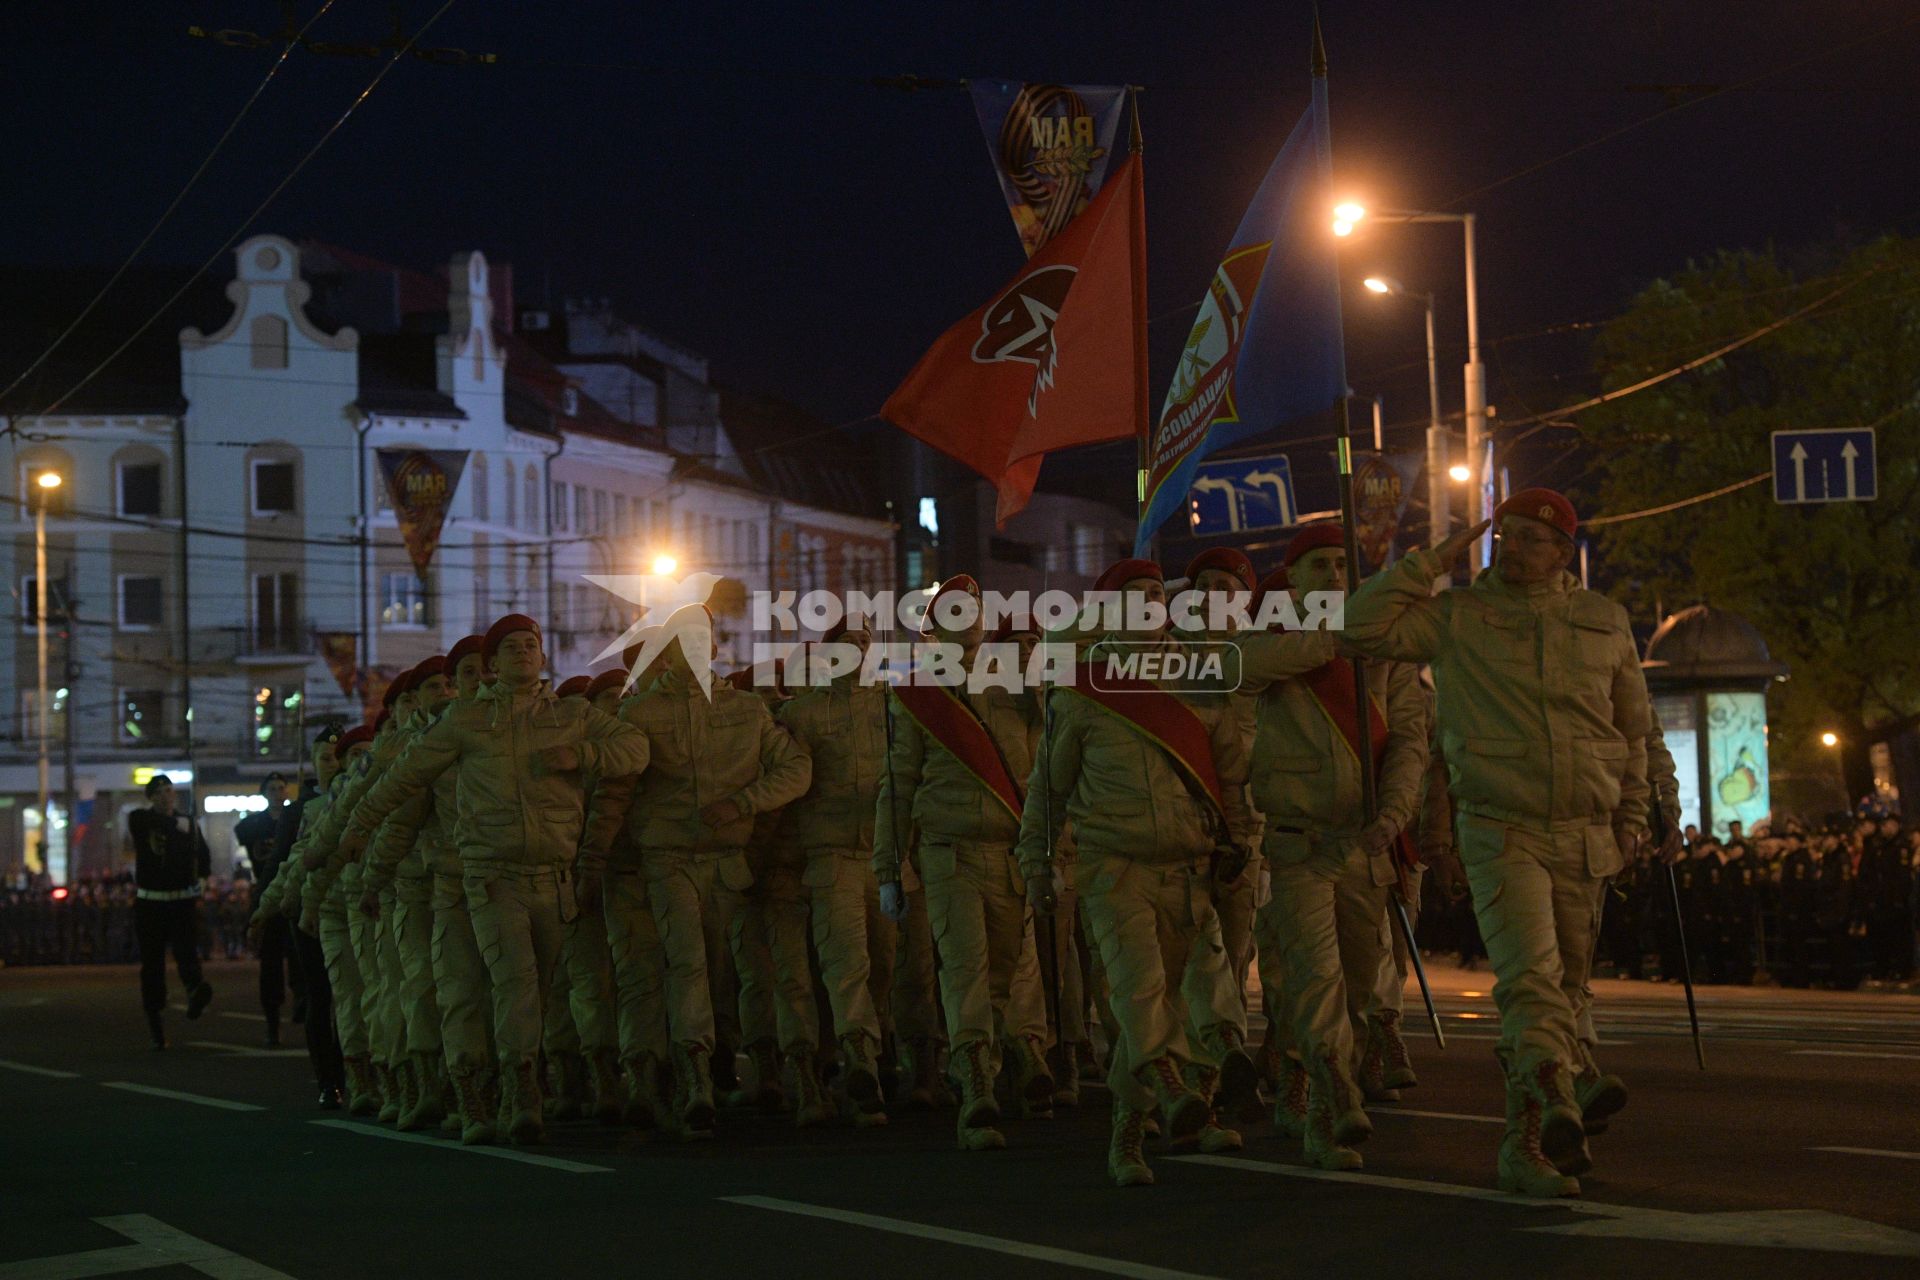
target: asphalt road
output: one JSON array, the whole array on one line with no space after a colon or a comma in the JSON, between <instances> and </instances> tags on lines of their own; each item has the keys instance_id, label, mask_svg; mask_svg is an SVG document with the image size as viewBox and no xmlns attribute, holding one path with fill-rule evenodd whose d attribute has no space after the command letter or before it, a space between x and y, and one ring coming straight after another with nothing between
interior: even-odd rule
<instances>
[{"instance_id":1,"label":"asphalt road","mask_svg":"<svg viewBox=\"0 0 1920 1280\"><path fill-rule=\"evenodd\" d=\"M1696 1068L1677 987L1599 983L1603 1060L1627 1079L1633 1099L1595 1148L1584 1201L1538 1204L1492 1191L1500 1105L1487 974L1437 970L1448 1050L1436 1050L1423 1018L1412 1019L1421 1084L1395 1108L1378 1108L1364 1173L1327 1175L1301 1167L1296 1145L1255 1126L1238 1157L1179 1157L1149 1146L1159 1185L1121 1192L1105 1182L1106 1094L1096 1088L1054 1122L1008 1123L1009 1150L975 1155L954 1150L950 1115L897 1114L888 1129L797 1132L778 1118L723 1112L718 1141L690 1147L581 1124L555 1126L545 1148L463 1148L438 1136L401 1140L381 1126L316 1111L301 1050L262 1051L248 965L212 965L217 1001L196 1024L171 1014L172 1050L149 1050L129 969L0 971L0 1280L35 1280L128 1272L225 1277L679 1275L922 1277L1414 1275L1484 1280L1505 1276L1746 1278L1760 1272L1910 1278L1920 1273L1920 996L1714 989L1702 993L1709 1070Z\"/></svg>"}]
</instances>

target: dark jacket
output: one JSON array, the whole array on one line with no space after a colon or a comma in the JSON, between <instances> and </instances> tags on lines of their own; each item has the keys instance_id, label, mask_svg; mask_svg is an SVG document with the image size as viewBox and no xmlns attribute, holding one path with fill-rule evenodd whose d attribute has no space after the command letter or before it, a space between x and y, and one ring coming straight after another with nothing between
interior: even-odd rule
<instances>
[{"instance_id":1,"label":"dark jacket","mask_svg":"<svg viewBox=\"0 0 1920 1280\"><path fill-rule=\"evenodd\" d=\"M252 867L256 890L265 888L278 872L282 861L278 840L280 817L280 809L267 809L250 814L235 824L234 835L237 842L245 849Z\"/></svg>"},{"instance_id":2,"label":"dark jacket","mask_svg":"<svg viewBox=\"0 0 1920 1280\"><path fill-rule=\"evenodd\" d=\"M136 853L136 884L138 889L153 891L180 891L192 888L210 874L210 849L197 827L186 814L163 816L148 808L133 811L129 816L129 834Z\"/></svg>"}]
</instances>

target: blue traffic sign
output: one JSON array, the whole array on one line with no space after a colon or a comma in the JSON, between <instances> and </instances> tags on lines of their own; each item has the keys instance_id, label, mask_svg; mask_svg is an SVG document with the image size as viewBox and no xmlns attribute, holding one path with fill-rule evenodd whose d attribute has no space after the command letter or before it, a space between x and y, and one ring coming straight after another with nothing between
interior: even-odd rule
<instances>
[{"instance_id":1,"label":"blue traffic sign","mask_svg":"<svg viewBox=\"0 0 1920 1280\"><path fill-rule=\"evenodd\" d=\"M1189 492L1189 513L1192 536L1205 537L1289 527L1297 523L1297 508L1289 461L1285 454L1205 462L1197 468Z\"/></svg>"},{"instance_id":2,"label":"blue traffic sign","mask_svg":"<svg viewBox=\"0 0 1920 1280\"><path fill-rule=\"evenodd\" d=\"M1877 495L1874 430L1870 428L1777 431L1772 434L1774 497L1778 504L1809 504L1874 500Z\"/></svg>"}]
</instances>

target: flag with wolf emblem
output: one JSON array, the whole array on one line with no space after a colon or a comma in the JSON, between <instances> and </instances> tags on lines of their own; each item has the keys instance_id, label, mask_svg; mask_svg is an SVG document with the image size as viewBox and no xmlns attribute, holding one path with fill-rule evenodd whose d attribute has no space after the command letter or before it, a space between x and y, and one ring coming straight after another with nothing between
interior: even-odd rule
<instances>
[{"instance_id":1,"label":"flag with wolf emblem","mask_svg":"<svg viewBox=\"0 0 1920 1280\"><path fill-rule=\"evenodd\" d=\"M1127 157L1084 211L1041 248L991 300L942 334L886 402L879 416L993 481L998 489L997 520L1003 522L1027 504L1045 452L1141 434L1146 417L1144 200L1139 156Z\"/></svg>"}]
</instances>

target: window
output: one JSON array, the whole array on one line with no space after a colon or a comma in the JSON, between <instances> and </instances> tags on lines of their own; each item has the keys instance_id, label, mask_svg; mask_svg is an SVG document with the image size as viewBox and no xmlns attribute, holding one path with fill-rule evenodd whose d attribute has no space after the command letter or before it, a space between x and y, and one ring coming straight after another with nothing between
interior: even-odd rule
<instances>
[{"instance_id":1,"label":"window","mask_svg":"<svg viewBox=\"0 0 1920 1280\"><path fill-rule=\"evenodd\" d=\"M162 465L156 462L121 463L118 468L118 514L122 516L143 517L158 517L162 515Z\"/></svg>"},{"instance_id":2,"label":"window","mask_svg":"<svg viewBox=\"0 0 1920 1280\"><path fill-rule=\"evenodd\" d=\"M254 688L252 698L252 728L251 751L257 757L296 758L301 750L298 736L304 691L299 683L287 685L261 685Z\"/></svg>"},{"instance_id":3,"label":"window","mask_svg":"<svg viewBox=\"0 0 1920 1280\"><path fill-rule=\"evenodd\" d=\"M564 532L568 530L568 521L567 486L556 481L552 486L551 501L551 513L552 527L555 531Z\"/></svg>"},{"instance_id":4,"label":"window","mask_svg":"<svg viewBox=\"0 0 1920 1280\"><path fill-rule=\"evenodd\" d=\"M572 486L572 506L571 521L574 532L583 534L590 532L589 519L589 503L585 486L576 484Z\"/></svg>"},{"instance_id":5,"label":"window","mask_svg":"<svg viewBox=\"0 0 1920 1280\"><path fill-rule=\"evenodd\" d=\"M628 536L631 531L631 504L628 495L621 494L614 497L614 531L617 536Z\"/></svg>"},{"instance_id":6,"label":"window","mask_svg":"<svg viewBox=\"0 0 1920 1280\"><path fill-rule=\"evenodd\" d=\"M299 632L298 576L292 572L253 575L251 645L253 653L293 653L301 647Z\"/></svg>"},{"instance_id":7,"label":"window","mask_svg":"<svg viewBox=\"0 0 1920 1280\"><path fill-rule=\"evenodd\" d=\"M119 713L118 737L123 744L136 745L162 739L167 736L164 729L164 694L162 690L134 689L121 691Z\"/></svg>"},{"instance_id":8,"label":"window","mask_svg":"<svg viewBox=\"0 0 1920 1280\"><path fill-rule=\"evenodd\" d=\"M21 614L23 626L31 628L38 626L38 579L30 574L22 578L20 590ZM66 621L66 583L62 580L50 579L48 583L48 620L50 625L63 625Z\"/></svg>"},{"instance_id":9,"label":"window","mask_svg":"<svg viewBox=\"0 0 1920 1280\"><path fill-rule=\"evenodd\" d=\"M276 316L262 316L254 319L250 327L251 350L250 355L251 367L257 369L284 369L288 367L288 326L285 320Z\"/></svg>"},{"instance_id":10,"label":"window","mask_svg":"<svg viewBox=\"0 0 1920 1280\"><path fill-rule=\"evenodd\" d=\"M472 630L480 631L489 625L493 619L490 607L490 548L483 535L477 535L473 545L472 592Z\"/></svg>"},{"instance_id":11,"label":"window","mask_svg":"<svg viewBox=\"0 0 1920 1280\"><path fill-rule=\"evenodd\" d=\"M540 527L538 493L538 482L534 468L530 463L524 470L524 492L525 526L528 530L537 532Z\"/></svg>"},{"instance_id":12,"label":"window","mask_svg":"<svg viewBox=\"0 0 1920 1280\"><path fill-rule=\"evenodd\" d=\"M38 689L21 690L20 734L23 741L37 741L41 730ZM69 697L69 689L49 690L49 700L53 709L44 730L49 739L62 739L66 732L66 719Z\"/></svg>"},{"instance_id":13,"label":"window","mask_svg":"<svg viewBox=\"0 0 1920 1280\"><path fill-rule=\"evenodd\" d=\"M509 463L503 470L504 523L509 527L518 527L519 523L517 504L517 486L514 466Z\"/></svg>"},{"instance_id":14,"label":"window","mask_svg":"<svg viewBox=\"0 0 1920 1280\"><path fill-rule=\"evenodd\" d=\"M592 510L593 516L592 531L596 534L603 534L609 531L609 496L606 491L595 489L592 494Z\"/></svg>"},{"instance_id":15,"label":"window","mask_svg":"<svg viewBox=\"0 0 1920 1280\"><path fill-rule=\"evenodd\" d=\"M552 623L556 631L565 633L573 630L571 584L564 582L556 582L553 586Z\"/></svg>"},{"instance_id":16,"label":"window","mask_svg":"<svg viewBox=\"0 0 1920 1280\"><path fill-rule=\"evenodd\" d=\"M484 521L489 520L489 472L485 454L475 452L471 462L472 475L470 483L472 516L475 520Z\"/></svg>"},{"instance_id":17,"label":"window","mask_svg":"<svg viewBox=\"0 0 1920 1280\"><path fill-rule=\"evenodd\" d=\"M1075 573L1087 576L1097 576L1105 569L1109 551L1108 540L1100 527L1092 525L1071 525L1070 529L1073 547Z\"/></svg>"},{"instance_id":18,"label":"window","mask_svg":"<svg viewBox=\"0 0 1920 1280\"><path fill-rule=\"evenodd\" d=\"M262 518L296 513L296 476L295 465L292 461L272 460L255 460L252 465L253 488L252 515Z\"/></svg>"},{"instance_id":19,"label":"window","mask_svg":"<svg viewBox=\"0 0 1920 1280\"><path fill-rule=\"evenodd\" d=\"M149 630L163 625L163 594L162 579L157 576L120 575L119 580L119 600L118 621L120 628L128 630Z\"/></svg>"},{"instance_id":20,"label":"window","mask_svg":"<svg viewBox=\"0 0 1920 1280\"><path fill-rule=\"evenodd\" d=\"M426 627L430 622L430 592L427 584L412 571L383 573L381 621L384 627L395 629Z\"/></svg>"}]
</instances>

